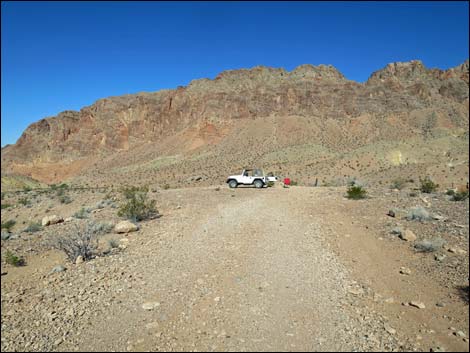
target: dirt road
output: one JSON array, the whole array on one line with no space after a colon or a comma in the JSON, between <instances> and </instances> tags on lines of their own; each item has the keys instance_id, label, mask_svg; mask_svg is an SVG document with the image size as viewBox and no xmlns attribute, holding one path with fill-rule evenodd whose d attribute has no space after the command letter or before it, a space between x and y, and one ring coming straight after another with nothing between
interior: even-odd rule
<instances>
[{"instance_id":1,"label":"dirt road","mask_svg":"<svg viewBox=\"0 0 470 353\"><path fill-rule=\"evenodd\" d=\"M62 313L69 311L70 315L64 315L62 329L56 330L64 338L50 341L45 347L56 350L201 351L307 351L424 350L444 344L458 350L465 350L469 345L444 335L428 338L422 329L431 330L435 326L445 331L445 324L429 307L426 314L417 314L421 309L402 306L397 294L403 291L408 299L415 299L413 289L402 283L397 269L390 269L390 262L399 260L383 258L386 253L374 254L377 240L356 239L367 242L358 248L350 239L356 235L354 225L348 226L349 236L343 239L340 228L351 223L349 218L339 217L325 203L334 204L343 197L310 188L273 189L263 190L244 189L215 191L211 188L188 190L171 190L162 205L166 211L161 219L143 223L140 232L129 234L126 251L81 265L73 265L59 280L48 283L55 288L53 306L61 319ZM31 321L36 316L42 329L45 314L38 309L31 309ZM395 298L385 304L378 291L385 295L395 292ZM377 271L384 271L385 283L379 278L370 281L369 275L377 277ZM418 333L425 337L423 345L415 339ZM25 299L25 307L36 302ZM418 299L431 300L423 293ZM44 288L30 291L44 293ZM436 286L428 290L439 291ZM85 307L75 307L85 302Z\"/></svg>"}]
</instances>

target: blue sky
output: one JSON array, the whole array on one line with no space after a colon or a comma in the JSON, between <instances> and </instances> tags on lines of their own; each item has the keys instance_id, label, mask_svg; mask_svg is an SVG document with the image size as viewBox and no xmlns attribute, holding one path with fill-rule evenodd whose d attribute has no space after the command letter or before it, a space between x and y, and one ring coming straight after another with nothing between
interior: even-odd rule
<instances>
[{"instance_id":1,"label":"blue sky","mask_svg":"<svg viewBox=\"0 0 470 353\"><path fill-rule=\"evenodd\" d=\"M165 2L5 2L1 3L1 145L14 143L28 125L42 118L55 115L64 110L78 110L104 97L187 85L191 80L204 77L213 78L222 70L252 67L258 65L281 67L290 70L301 64L332 64L349 79L364 82L372 72L391 62L419 59L428 67L446 69L460 64L469 57L469 2Z\"/></svg>"}]
</instances>

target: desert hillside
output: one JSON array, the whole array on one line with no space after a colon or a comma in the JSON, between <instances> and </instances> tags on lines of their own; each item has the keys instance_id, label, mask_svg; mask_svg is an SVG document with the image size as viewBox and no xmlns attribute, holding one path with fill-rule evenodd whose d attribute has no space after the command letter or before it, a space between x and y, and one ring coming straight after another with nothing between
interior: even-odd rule
<instances>
[{"instance_id":1,"label":"desert hillside","mask_svg":"<svg viewBox=\"0 0 470 353\"><path fill-rule=\"evenodd\" d=\"M348 80L332 66L301 65L292 71L265 67L225 71L212 80L202 79L192 81L187 87L101 99L79 111L65 111L54 117L43 119L29 126L15 144L2 148L2 177L27 176L44 183L66 182L94 186L107 186L129 182L175 186L206 185L220 182L244 166L257 166L308 185L318 180L322 184L341 185L349 178L359 178L372 184L389 183L391 179L401 177L412 179L428 175L445 187L468 182L469 60L450 70L428 69L419 61L391 64L372 74L364 84Z\"/></svg>"}]
</instances>

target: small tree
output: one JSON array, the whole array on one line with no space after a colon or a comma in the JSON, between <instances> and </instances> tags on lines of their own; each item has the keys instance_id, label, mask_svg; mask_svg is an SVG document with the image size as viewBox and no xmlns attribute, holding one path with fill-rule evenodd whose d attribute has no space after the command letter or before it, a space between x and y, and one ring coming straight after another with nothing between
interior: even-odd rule
<instances>
[{"instance_id":1,"label":"small tree","mask_svg":"<svg viewBox=\"0 0 470 353\"><path fill-rule=\"evenodd\" d=\"M122 190L124 197L126 202L120 206L118 212L118 216L126 218L135 222L140 221L147 219L152 218L158 215L158 211L155 206L156 202L155 200L149 200L147 196L148 191L148 187L127 187Z\"/></svg>"}]
</instances>

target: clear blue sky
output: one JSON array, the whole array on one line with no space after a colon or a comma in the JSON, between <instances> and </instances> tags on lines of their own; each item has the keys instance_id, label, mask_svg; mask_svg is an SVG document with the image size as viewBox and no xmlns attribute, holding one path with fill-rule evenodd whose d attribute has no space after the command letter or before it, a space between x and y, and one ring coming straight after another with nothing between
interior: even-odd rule
<instances>
[{"instance_id":1,"label":"clear blue sky","mask_svg":"<svg viewBox=\"0 0 470 353\"><path fill-rule=\"evenodd\" d=\"M7 2L1 3L1 145L14 143L29 124L47 116L53 116L64 110L78 110L104 97L187 85L192 79L205 77L213 78L222 70L252 67L258 65L281 67L290 70L301 64L332 64L349 79L364 82L372 72L391 62L421 59L427 67L446 69L461 63L469 57L469 7L468 2L214 2Z\"/></svg>"}]
</instances>

